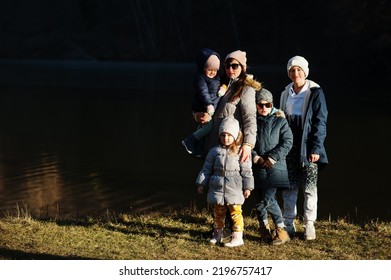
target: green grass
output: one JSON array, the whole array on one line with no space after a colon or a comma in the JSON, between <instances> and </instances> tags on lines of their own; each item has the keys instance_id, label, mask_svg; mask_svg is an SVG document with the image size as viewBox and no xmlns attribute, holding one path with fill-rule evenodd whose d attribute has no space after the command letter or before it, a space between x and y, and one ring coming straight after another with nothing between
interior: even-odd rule
<instances>
[{"instance_id":1,"label":"green grass","mask_svg":"<svg viewBox=\"0 0 391 280\"><path fill-rule=\"evenodd\" d=\"M178 211L156 212L141 214L122 214L108 213L104 218L60 219L34 219L26 213L12 217L8 215L0 220L0 259L6 260L25 259L89 259L112 260L195 260L235 259L248 260L262 259L273 260L330 260L391 260L391 222L370 221L360 225L343 220L333 221L320 221L316 223L317 237L316 241L303 241L302 236L302 224L297 221L298 236L289 242L281 246L276 246L260 243L256 218L250 217L245 217L246 230L244 235L245 245L234 248L226 248L222 246L213 246L208 243L212 221L211 213L205 210L200 212L186 209Z\"/></svg>"}]
</instances>

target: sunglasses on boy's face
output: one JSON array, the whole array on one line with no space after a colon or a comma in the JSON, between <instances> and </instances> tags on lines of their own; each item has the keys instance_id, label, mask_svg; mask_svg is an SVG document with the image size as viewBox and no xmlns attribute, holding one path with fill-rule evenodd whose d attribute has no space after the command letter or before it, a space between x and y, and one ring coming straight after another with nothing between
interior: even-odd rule
<instances>
[{"instance_id":1,"label":"sunglasses on boy's face","mask_svg":"<svg viewBox=\"0 0 391 280\"><path fill-rule=\"evenodd\" d=\"M239 69L237 68L241 65L240 64L234 63L230 64L225 64L225 68L227 69L232 68L234 70Z\"/></svg>"},{"instance_id":2,"label":"sunglasses on boy's face","mask_svg":"<svg viewBox=\"0 0 391 280\"><path fill-rule=\"evenodd\" d=\"M258 103L257 106L259 106L261 109L262 107L271 108L272 107L272 103L263 103L265 104L261 103Z\"/></svg>"}]
</instances>

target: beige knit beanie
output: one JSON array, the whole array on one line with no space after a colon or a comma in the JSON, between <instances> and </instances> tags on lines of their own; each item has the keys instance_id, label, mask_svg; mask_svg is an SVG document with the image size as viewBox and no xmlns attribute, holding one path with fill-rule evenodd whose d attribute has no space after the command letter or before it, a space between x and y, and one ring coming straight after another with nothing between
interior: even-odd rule
<instances>
[{"instance_id":1,"label":"beige knit beanie","mask_svg":"<svg viewBox=\"0 0 391 280\"><path fill-rule=\"evenodd\" d=\"M220 67L220 61L218 57L216 55L212 54L206 61L204 67L204 69L217 69L217 71Z\"/></svg>"},{"instance_id":2,"label":"beige knit beanie","mask_svg":"<svg viewBox=\"0 0 391 280\"><path fill-rule=\"evenodd\" d=\"M239 50L232 52L226 56L225 61L226 61L230 58L232 58L236 60L242 65L244 69L243 69L245 72L247 65L247 63L246 52Z\"/></svg>"}]
</instances>

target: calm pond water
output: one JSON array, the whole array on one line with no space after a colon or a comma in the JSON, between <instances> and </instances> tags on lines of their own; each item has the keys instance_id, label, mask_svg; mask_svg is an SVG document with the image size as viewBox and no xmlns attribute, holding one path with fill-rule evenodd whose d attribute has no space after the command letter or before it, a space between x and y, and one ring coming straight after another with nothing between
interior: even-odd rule
<instances>
[{"instance_id":1,"label":"calm pond water","mask_svg":"<svg viewBox=\"0 0 391 280\"><path fill-rule=\"evenodd\" d=\"M179 207L206 207L205 197L196 195L194 181L203 162L187 155L180 144L181 139L195 128L190 115L191 83L192 71L187 72L181 86L175 86L176 80L171 78L173 87L168 89L167 82L161 86L154 78L155 84L137 85L131 88L74 86L2 85L0 90L0 209L3 215L16 213L18 209L25 209L36 216L67 216L102 215L109 211L119 211L130 212L157 209L164 211ZM389 108L391 104L389 97L377 96L377 108L364 112L363 107L368 108L368 98L363 94L359 94L348 84L343 87L327 83L326 91L330 113L329 126L329 136L326 143L331 163L327 169L321 172L319 186L319 217L335 219L339 217L390 219L390 206L389 159L391 151L388 139L391 119ZM265 74L266 87L276 92L282 88L281 83ZM252 197L245 205L245 213L249 215L256 198ZM283 86L289 82L284 77ZM318 75L326 80L326 76Z\"/></svg>"}]
</instances>

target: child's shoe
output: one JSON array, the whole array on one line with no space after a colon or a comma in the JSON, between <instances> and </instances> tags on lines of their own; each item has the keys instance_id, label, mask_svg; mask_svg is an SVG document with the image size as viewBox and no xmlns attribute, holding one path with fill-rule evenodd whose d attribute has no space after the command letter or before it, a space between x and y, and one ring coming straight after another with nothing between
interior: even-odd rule
<instances>
[{"instance_id":1,"label":"child's shoe","mask_svg":"<svg viewBox=\"0 0 391 280\"><path fill-rule=\"evenodd\" d=\"M225 247L235 247L240 246L244 244L243 237L243 232L233 232L231 241L227 243L224 244Z\"/></svg>"},{"instance_id":2,"label":"child's shoe","mask_svg":"<svg viewBox=\"0 0 391 280\"><path fill-rule=\"evenodd\" d=\"M211 244L221 243L222 242L223 234L223 230L221 229L214 229L212 237L209 241Z\"/></svg>"},{"instance_id":3,"label":"child's shoe","mask_svg":"<svg viewBox=\"0 0 391 280\"><path fill-rule=\"evenodd\" d=\"M277 233L273 239L273 245L281 245L291 240L290 239L288 232L283 228L278 227L275 232Z\"/></svg>"},{"instance_id":4,"label":"child's shoe","mask_svg":"<svg viewBox=\"0 0 391 280\"><path fill-rule=\"evenodd\" d=\"M187 137L181 142L183 146L184 146L186 150L189 154L193 154L196 153L199 140L193 135L195 134L191 134L191 135Z\"/></svg>"}]
</instances>

